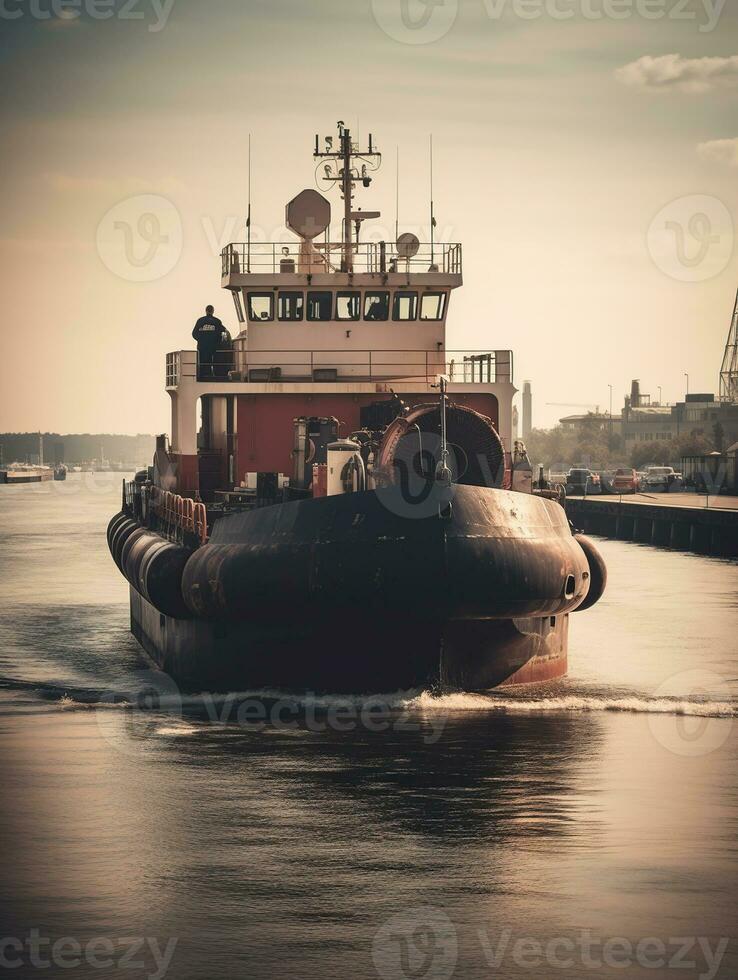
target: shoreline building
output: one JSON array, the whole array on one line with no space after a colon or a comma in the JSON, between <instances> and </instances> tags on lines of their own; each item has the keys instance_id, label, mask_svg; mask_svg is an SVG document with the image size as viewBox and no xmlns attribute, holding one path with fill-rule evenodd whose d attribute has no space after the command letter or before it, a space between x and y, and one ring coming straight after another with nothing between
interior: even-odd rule
<instances>
[{"instance_id":1,"label":"shoreline building","mask_svg":"<svg viewBox=\"0 0 738 980\"><path fill-rule=\"evenodd\" d=\"M721 449L738 441L738 403L719 401L714 393L698 393L686 394L683 401L672 404L653 402L650 395L641 391L640 382L634 379L629 394L625 396L622 412L611 419L608 413L596 412L566 416L559 420L561 425L570 429L582 428L594 419L600 422L602 429L607 428L611 421L613 435L623 437L623 450L632 450L637 444L667 442L697 432L703 433L707 439L714 441L717 431L723 444L716 448Z\"/></svg>"},{"instance_id":2,"label":"shoreline building","mask_svg":"<svg viewBox=\"0 0 738 980\"><path fill-rule=\"evenodd\" d=\"M532 389L530 381L524 381L523 385L522 400L522 437L523 441L528 441L532 430Z\"/></svg>"}]
</instances>

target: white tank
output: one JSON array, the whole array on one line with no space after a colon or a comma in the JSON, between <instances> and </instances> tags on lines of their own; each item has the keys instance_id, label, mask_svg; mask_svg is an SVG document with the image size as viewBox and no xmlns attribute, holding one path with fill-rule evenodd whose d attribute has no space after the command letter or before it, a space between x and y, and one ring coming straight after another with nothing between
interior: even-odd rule
<instances>
[{"instance_id":1,"label":"white tank","mask_svg":"<svg viewBox=\"0 0 738 980\"><path fill-rule=\"evenodd\" d=\"M329 443L327 447L327 496L335 495L364 489L365 478L364 465L359 450L359 444L353 440L345 439Z\"/></svg>"}]
</instances>

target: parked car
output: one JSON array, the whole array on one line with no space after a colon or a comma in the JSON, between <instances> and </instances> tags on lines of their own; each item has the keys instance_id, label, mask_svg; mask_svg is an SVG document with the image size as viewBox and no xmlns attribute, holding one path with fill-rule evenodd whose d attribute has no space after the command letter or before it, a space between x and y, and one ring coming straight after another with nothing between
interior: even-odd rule
<instances>
[{"instance_id":1,"label":"parked car","mask_svg":"<svg viewBox=\"0 0 738 980\"><path fill-rule=\"evenodd\" d=\"M646 472L645 483L644 489L651 491L667 491L679 488L681 489L682 481L681 474L677 473L672 467L662 466L654 466L648 468Z\"/></svg>"},{"instance_id":2,"label":"parked car","mask_svg":"<svg viewBox=\"0 0 738 980\"><path fill-rule=\"evenodd\" d=\"M621 494L636 493L639 488L639 477L636 470L628 468L618 468L615 473L613 481L613 486L614 492Z\"/></svg>"},{"instance_id":3,"label":"parked car","mask_svg":"<svg viewBox=\"0 0 738 980\"><path fill-rule=\"evenodd\" d=\"M566 492L570 495L574 495L597 494L601 492L600 480L599 476L588 469L582 468L571 468L566 476Z\"/></svg>"}]
</instances>

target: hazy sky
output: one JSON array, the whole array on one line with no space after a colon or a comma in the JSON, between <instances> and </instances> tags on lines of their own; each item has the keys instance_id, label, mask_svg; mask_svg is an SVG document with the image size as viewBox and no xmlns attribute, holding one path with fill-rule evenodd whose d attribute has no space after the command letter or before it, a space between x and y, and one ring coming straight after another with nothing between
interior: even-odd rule
<instances>
[{"instance_id":1,"label":"hazy sky","mask_svg":"<svg viewBox=\"0 0 738 980\"><path fill-rule=\"evenodd\" d=\"M434 133L435 200L439 239L464 242L465 281L450 309L450 348L514 348L516 382L533 381L535 424L547 425L576 408L547 407L548 402L607 406L610 383L618 406L633 377L668 401L683 397L687 371L691 390L714 391L738 282L733 222L738 220L738 4L727 0L348 0L0 0L3 293L0 430L154 432L169 429L164 380L164 353L191 346L192 323L208 301L235 327L230 295L220 292L219 246L244 238L247 133L253 138L253 235L270 240L279 234L286 200L314 182L313 133L334 133L337 118L374 135L385 155L382 173L358 203L382 210L388 238L394 227L395 147L401 154L401 227L427 234L428 133ZM140 216L156 213L155 228Z\"/></svg>"}]
</instances>

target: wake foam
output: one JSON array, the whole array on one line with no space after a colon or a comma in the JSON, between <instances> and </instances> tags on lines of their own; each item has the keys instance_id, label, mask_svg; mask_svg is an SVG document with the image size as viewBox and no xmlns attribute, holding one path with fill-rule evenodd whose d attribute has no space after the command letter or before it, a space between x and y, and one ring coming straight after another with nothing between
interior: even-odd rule
<instances>
[{"instance_id":1,"label":"wake foam","mask_svg":"<svg viewBox=\"0 0 738 980\"><path fill-rule=\"evenodd\" d=\"M167 695L150 705L138 703L135 698L110 700L80 700L65 694L55 702L61 710L142 710L154 713L182 710L224 721L230 720L228 709L251 700L267 704L279 702L300 711L329 711L338 708L350 708L358 712L376 705L391 711L419 713L450 714L465 712L523 714L548 713L584 713L603 712L668 715L713 718L738 718L738 702L629 695L612 696L580 693L544 694L538 697L498 693L458 693L437 694L427 690L400 691L384 694L300 694L272 689L256 689L226 693L203 693L178 696ZM160 734L191 734L180 729L169 731L162 730Z\"/></svg>"},{"instance_id":2,"label":"wake foam","mask_svg":"<svg viewBox=\"0 0 738 980\"><path fill-rule=\"evenodd\" d=\"M651 698L639 696L610 697L599 695L568 694L535 698L464 693L454 693L436 696L429 692L424 692L407 703L407 707L440 712L495 712L520 713L559 712L581 713L592 712L614 712L646 714L664 714L703 717L736 717L738 713L738 704L725 701L702 701L673 698Z\"/></svg>"}]
</instances>

